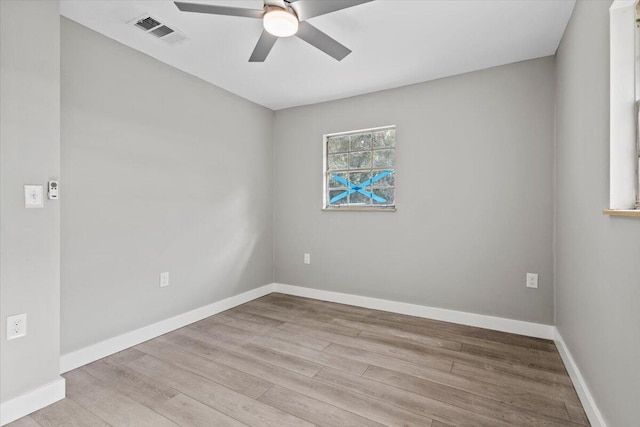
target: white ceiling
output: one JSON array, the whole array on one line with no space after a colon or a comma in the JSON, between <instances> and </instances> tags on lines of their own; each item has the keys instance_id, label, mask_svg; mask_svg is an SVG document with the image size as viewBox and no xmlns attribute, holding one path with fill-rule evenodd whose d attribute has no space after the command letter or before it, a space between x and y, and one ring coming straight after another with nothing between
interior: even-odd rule
<instances>
[{"instance_id":1,"label":"white ceiling","mask_svg":"<svg viewBox=\"0 0 640 427\"><path fill-rule=\"evenodd\" d=\"M353 53L339 62L295 37L279 39L265 63L249 63L248 59L262 31L262 22L257 19L180 12L171 1L109 0L61 0L61 14L111 38L238 95L274 110L325 101L392 88L519 61L555 54L576 0L378 0L308 20L315 26L351 49ZM163 22L186 33L191 40L173 48L126 23L148 12ZM263 0L200 0L195 2L261 9Z\"/></svg>"}]
</instances>

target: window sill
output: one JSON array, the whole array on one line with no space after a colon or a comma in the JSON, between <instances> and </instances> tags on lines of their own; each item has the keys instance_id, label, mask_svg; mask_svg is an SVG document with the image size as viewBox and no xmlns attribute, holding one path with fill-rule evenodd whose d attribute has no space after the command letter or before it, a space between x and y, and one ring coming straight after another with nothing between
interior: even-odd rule
<instances>
[{"instance_id":1,"label":"window sill","mask_svg":"<svg viewBox=\"0 0 640 427\"><path fill-rule=\"evenodd\" d=\"M373 212L395 212L397 208L393 207L383 207L385 208L379 207L339 207L341 208L333 207L326 207L321 209L324 211L336 211L334 212L343 211L353 211L366 212L364 211Z\"/></svg>"},{"instance_id":2,"label":"window sill","mask_svg":"<svg viewBox=\"0 0 640 427\"><path fill-rule=\"evenodd\" d=\"M606 215L614 216L635 217L640 217L640 210L619 210L605 209L607 210L603 210L603 214Z\"/></svg>"}]
</instances>

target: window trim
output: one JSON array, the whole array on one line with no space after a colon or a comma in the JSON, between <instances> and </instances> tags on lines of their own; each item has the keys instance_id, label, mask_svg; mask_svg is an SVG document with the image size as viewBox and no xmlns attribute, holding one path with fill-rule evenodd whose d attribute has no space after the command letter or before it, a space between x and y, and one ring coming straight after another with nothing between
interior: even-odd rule
<instances>
[{"instance_id":1,"label":"window trim","mask_svg":"<svg viewBox=\"0 0 640 427\"><path fill-rule=\"evenodd\" d=\"M394 202L393 206L351 206L347 205L337 206L328 206L327 189L328 147L328 138L336 136L342 136L360 133L377 131L389 129L393 129L397 131L396 125L388 125L341 132L335 132L323 135L322 143L323 147L322 186L323 197L322 198L322 211L357 211L361 212L365 211L370 212L396 212L397 199L395 190L396 188L394 185ZM394 175L396 168L394 164Z\"/></svg>"},{"instance_id":2,"label":"window trim","mask_svg":"<svg viewBox=\"0 0 640 427\"><path fill-rule=\"evenodd\" d=\"M639 195L638 182L638 148L636 102L636 6L639 0L615 0L610 8L610 193L609 207L605 213L618 210L625 211L638 210Z\"/></svg>"}]
</instances>

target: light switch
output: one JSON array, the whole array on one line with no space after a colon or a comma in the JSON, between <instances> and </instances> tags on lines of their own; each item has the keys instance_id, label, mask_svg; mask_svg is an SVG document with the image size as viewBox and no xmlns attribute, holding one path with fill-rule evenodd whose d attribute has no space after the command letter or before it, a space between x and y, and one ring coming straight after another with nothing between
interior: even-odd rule
<instances>
[{"instance_id":1,"label":"light switch","mask_svg":"<svg viewBox=\"0 0 640 427\"><path fill-rule=\"evenodd\" d=\"M39 185L24 185L25 201L25 208L43 208L43 186Z\"/></svg>"}]
</instances>

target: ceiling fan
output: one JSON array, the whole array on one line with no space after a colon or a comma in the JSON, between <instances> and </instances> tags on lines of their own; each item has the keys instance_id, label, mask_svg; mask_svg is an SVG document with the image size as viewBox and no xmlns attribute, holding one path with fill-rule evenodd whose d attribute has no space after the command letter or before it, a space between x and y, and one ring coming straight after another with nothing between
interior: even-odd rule
<instances>
[{"instance_id":1,"label":"ceiling fan","mask_svg":"<svg viewBox=\"0 0 640 427\"><path fill-rule=\"evenodd\" d=\"M264 29L248 62L264 62L279 37L288 37L294 35L339 61L351 53L351 50L307 22L308 19L369 2L374 0L264 0L264 6L262 10L203 4L199 3L174 2L180 11L262 19Z\"/></svg>"}]
</instances>

